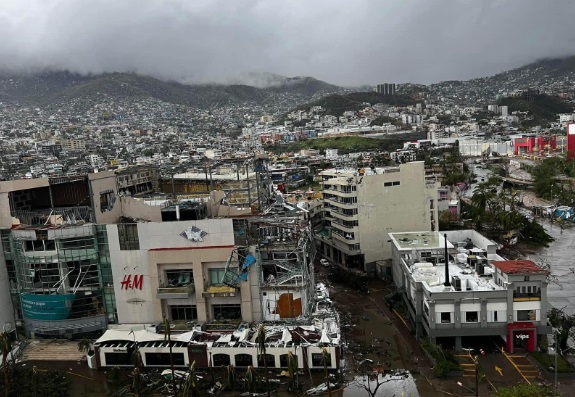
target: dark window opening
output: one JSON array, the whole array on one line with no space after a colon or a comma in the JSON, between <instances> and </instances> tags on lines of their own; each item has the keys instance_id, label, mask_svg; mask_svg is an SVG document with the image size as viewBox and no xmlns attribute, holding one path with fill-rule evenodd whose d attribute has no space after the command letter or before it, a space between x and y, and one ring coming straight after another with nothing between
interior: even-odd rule
<instances>
[{"instance_id":1,"label":"dark window opening","mask_svg":"<svg viewBox=\"0 0 575 397\"><path fill-rule=\"evenodd\" d=\"M138 233L137 224L118 224L118 235L120 247L120 250L140 250L139 242L139 238Z\"/></svg>"},{"instance_id":2,"label":"dark window opening","mask_svg":"<svg viewBox=\"0 0 575 397\"><path fill-rule=\"evenodd\" d=\"M535 321L536 319L536 311L532 310L518 310L517 313L517 321Z\"/></svg>"},{"instance_id":3,"label":"dark window opening","mask_svg":"<svg viewBox=\"0 0 575 397\"><path fill-rule=\"evenodd\" d=\"M441 323L451 323L451 313L449 312L441 312L441 317L440 315Z\"/></svg>"},{"instance_id":4,"label":"dark window opening","mask_svg":"<svg viewBox=\"0 0 575 397\"><path fill-rule=\"evenodd\" d=\"M478 312L474 311L475 312L466 312L465 314L466 322L478 322Z\"/></svg>"},{"instance_id":5,"label":"dark window opening","mask_svg":"<svg viewBox=\"0 0 575 397\"><path fill-rule=\"evenodd\" d=\"M280 356L280 367L285 368L289 367L288 366L288 354L283 354L281 355ZM298 358L295 354L294 356L295 362L298 363Z\"/></svg>"},{"instance_id":6,"label":"dark window opening","mask_svg":"<svg viewBox=\"0 0 575 397\"><path fill-rule=\"evenodd\" d=\"M247 354L236 354L235 357L235 363L236 367L245 367L252 366L253 364L253 359L251 355Z\"/></svg>"},{"instance_id":7,"label":"dark window opening","mask_svg":"<svg viewBox=\"0 0 575 397\"><path fill-rule=\"evenodd\" d=\"M241 319L241 305L213 305L214 319L218 320L229 319Z\"/></svg>"},{"instance_id":8,"label":"dark window opening","mask_svg":"<svg viewBox=\"0 0 575 397\"><path fill-rule=\"evenodd\" d=\"M184 321L197 320L198 316L197 315L197 310L196 306L182 305L170 305L170 313L172 321Z\"/></svg>"},{"instance_id":9,"label":"dark window opening","mask_svg":"<svg viewBox=\"0 0 575 397\"><path fill-rule=\"evenodd\" d=\"M325 355L325 357L323 353L312 353L312 366L317 367L322 367L327 364L327 368L331 366L331 356L329 352ZM324 364L324 360L325 358L325 362Z\"/></svg>"},{"instance_id":10,"label":"dark window opening","mask_svg":"<svg viewBox=\"0 0 575 397\"><path fill-rule=\"evenodd\" d=\"M106 366L132 366L131 358L129 353L127 352L123 352L121 353L105 353L104 355L106 362Z\"/></svg>"},{"instance_id":11,"label":"dark window opening","mask_svg":"<svg viewBox=\"0 0 575 397\"><path fill-rule=\"evenodd\" d=\"M229 366L230 364L230 356L227 354L214 354L213 357L213 364L211 364L215 367L224 366Z\"/></svg>"},{"instance_id":12,"label":"dark window opening","mask_svg":"<svg viewBox=\"0 0 575 397\"><path fill-rule=\"evenodd\" d=\"M170 367L170 353L157 353L145 352L146 366L155 366ZM185 362L184 353L172 353L173 361L173 365L178 366L184 366Z\"/></svg>"},{"instance_id":13,"label":"dark window opening","mask_svg":"<svg viewBox=\"0 0 575 397\"><path fill-rule=\"evenodd\" d=\"M275 368L275 356L271 354L258 354L258 358L257 359L258 363L258 367L265 367L264 361L268 362L267 363L267 367L270 368Z\"/></svg>"},{"instance_id":14,"label":"dark window opening","mask_svg":"<svg viewBox=\"0 0 575 397\"><path fill-rule=\"evenodd\" d=\"M106 190L108 191L100 192L100 210L102 213L105 212L110 211L113 209L116 199L116 198L115 194L113 190Z\"/></svg>"},{"instance_id":15,"label":"dark window opening","mask_svg":"<svg viewBox=\"0 0 575 397\"><path fill-rule=\"evenodd\" d=\"M184 286L188 285L193 284L193 271L189 269L183 270L172 270L166 271L167 286L175 287Z\"/></svg>"}]
</instances>

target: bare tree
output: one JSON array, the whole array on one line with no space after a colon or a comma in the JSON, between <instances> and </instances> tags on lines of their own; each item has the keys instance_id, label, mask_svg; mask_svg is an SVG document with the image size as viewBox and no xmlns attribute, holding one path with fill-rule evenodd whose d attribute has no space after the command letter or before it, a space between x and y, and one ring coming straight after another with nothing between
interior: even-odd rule
<instances>
[{"instance_id":1,"label":"bare tree","mask_svg":"<svg viewBox=\"0 0 575 397\"><path fill-rule=\"evenodd\" d=\"M383 366L372 364L371 360L365 360L355 367L355 373L357 374L351 384L355 385L357 388L362 389L367 393L369 397L376 397L378 391L384 384L403 380L409 376L408 370L393 370L385 371Z\"/></svg>"}]
</instances>

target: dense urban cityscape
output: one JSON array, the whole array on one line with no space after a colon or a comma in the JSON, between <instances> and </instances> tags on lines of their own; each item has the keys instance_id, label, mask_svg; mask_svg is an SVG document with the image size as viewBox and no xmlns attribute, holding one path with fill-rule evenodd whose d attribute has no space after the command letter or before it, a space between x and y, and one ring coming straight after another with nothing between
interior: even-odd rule
<instances>
[{"instance_id":1,"label":"dense urban cityscape","mask_svg":"<svg viewBox=\"0 0 575 397\"><path fill-rule=\"evenodd\" d=\"M6 396L269 396L453 396L544 397L572 395L575 376L575 269L571 261L575 240L575 56L549 57L485 76L461 59L471 78L447 81L437 70L435 57L417 69L428 69L433 83L400 82L399 56L389 58L390 70L379 73L380 63L355 54L340 32L332 32L341 64L332 71L322 63L333 58L332 50L300 48L301 59L293 53L294 42L277 47L288 54L282 64L306 66L322 75L290 77L266 72L239 73L253 64L281 71L264 39L236 26L236 20L209 20L206 7L205 26L235 26L222 42L246 35L244 46L224 45L211 55L233 52L238 70L222 61L200 62L216 46L208 33L204 44L185 53L172 53L170 32L189 11L171 13L164 42L157 43L158 29L131 42L162 55L167 66L135 56L148 50L107 48L109 60L93 42L93 59L69 42L70 59L58 52L58 34L45 53L40 32L20 53L0 42L0 120L0 345L2 352L0 390ZM119 59L138 58L121 67L111 61L124 50ZM134 38L126 31L118 36L112 22L109 37ZM380 47L367 39L370 57ZM188 75L178 70L181 61L193 71ZM349 74L361 62L374 65ZM339 78L338 84L323 81L323 75ZM268 18L279 26L275 14L266 8Z\"/></svg>"}]
</instances>

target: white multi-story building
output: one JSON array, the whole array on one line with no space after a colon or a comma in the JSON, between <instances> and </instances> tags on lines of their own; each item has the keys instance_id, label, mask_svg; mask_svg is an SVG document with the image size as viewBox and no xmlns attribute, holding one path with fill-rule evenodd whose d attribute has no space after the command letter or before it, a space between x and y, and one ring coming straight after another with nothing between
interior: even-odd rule
<instances>
[{"instance_id":1,"label":"white multi-story building","mask_svg":"<svg viewBox=\"0 0 575 397\"><path fill-rule=\"evenodd\" d=\"M506 341L507 352L519 348L531 351L536 349L538 337L551 333L551 328L547 323L547 290L546 271L529 260L506 260L495 253L497 245L472 229L444 232L429 232L389 233L393 254L392 265L393 279L409 313L409 318L414 326L418 337L426 336L433 342L458 349L475 342L481 337L500 337Z\"/></svg>"},{"instance_id":2,"label":"white multi-story building","mask_svg":"<svg viewBox=\"0 0 575 397\"><path fill-rule=\"evenodd\" d=\"M388 243L387 233L416 230L437 230L438 225L437 206L437 183L435 179L425 179L424 162L412 162L393 167L353 170L332 169L320 172L323 188L324 222L323 227L316 231L316 240L322 255L345 267L358 268L371 273L375 272L376 261L391 258L391 248Z\"/></svg>"}]
</instances>

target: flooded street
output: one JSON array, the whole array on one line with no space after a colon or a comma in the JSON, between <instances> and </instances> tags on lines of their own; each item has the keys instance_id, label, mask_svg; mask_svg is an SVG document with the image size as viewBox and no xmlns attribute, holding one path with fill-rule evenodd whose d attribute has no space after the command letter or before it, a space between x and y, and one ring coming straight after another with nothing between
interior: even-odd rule
<instances>
[{"instance_id":1,"label":"flooded street","mask_svg":"<svg viewBox=\"0 0 575 397\"><path fill-rule=\"evenodd\" d=\"M558 279L558 283L550 283L548 287L548 300L552 306L561 309L570 314L575 314L575 225L562 229L558 224L554 224L547 220L538 219L550 235L555 238L554 242L550 243L549 247L542 248L537 252L526 255L526 259L530 259L537 263L544 261L550 264L552 275Z\"/></svg>"}]
</instances>

